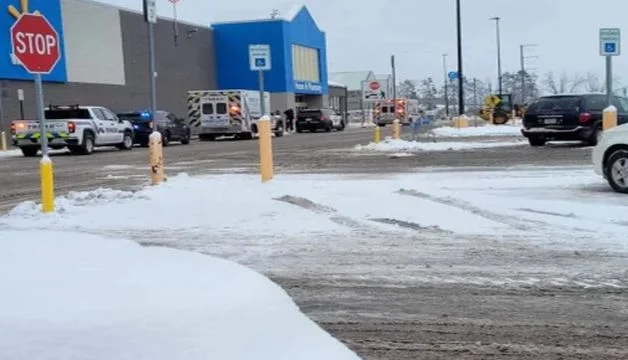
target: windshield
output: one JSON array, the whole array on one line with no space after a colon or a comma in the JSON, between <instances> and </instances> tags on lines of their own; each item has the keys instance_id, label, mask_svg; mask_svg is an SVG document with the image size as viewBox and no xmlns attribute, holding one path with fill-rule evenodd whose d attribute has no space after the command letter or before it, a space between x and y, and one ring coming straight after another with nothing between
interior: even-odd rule
<instances>
[{"instance_id":1,"label":"windshield","mask_svg":"<svg viewBox=\"0 0 628 360\"><path fill-rule=\"evenodd\" d=\"M54 110L45 110L45 118L50 120L69 119L91 119L90 112L86 109L58 109Z\"/></svg>"}]
</instances>

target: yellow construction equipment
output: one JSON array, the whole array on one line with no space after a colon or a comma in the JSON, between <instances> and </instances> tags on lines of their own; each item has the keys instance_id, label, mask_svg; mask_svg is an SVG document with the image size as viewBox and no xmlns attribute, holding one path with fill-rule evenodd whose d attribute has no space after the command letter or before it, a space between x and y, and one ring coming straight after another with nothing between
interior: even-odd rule
<instances>
[{"instance_id":1,"label":"yellow construction equipment","mask_svg":"<svg viewBox=\"0 0 628 360\"><path fill-rule=\"evenodd\" d=\"M483 106L480 111L480 117L486 121L490 121L494 124L500 125L505 124L512 119L513 111L516 117L523 117L523 106L517 104L513 105L512 102L512 94L492 94L485 97Z\"/></svg>"}]
</instances>

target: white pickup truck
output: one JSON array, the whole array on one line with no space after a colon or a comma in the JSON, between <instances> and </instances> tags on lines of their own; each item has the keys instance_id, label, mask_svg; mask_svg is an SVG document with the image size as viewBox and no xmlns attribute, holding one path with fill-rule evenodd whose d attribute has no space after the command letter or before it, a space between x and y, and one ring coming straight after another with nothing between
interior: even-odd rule
<instances>
[{"instance_id":1,"label":"white pickup truck","mask_svg":"<svg viewBox=\"0 0 628 360\"><path fill-rule=\"evenodd\" d=\"M81 106L77 105L59 106L51 105L45 109L45 118L44 125L49 148L54 149L60 149L66 147L74 154L90 155L96 146L115 146L122 150L132 150L134 134L132 124L128 121L119 119L114 112L104 107L96 106ZM20 148L24 156L29 157L36 156L40 147L40 129L38 120L16 120L11 123L11 129L13 145Z\"/></svg>"}]
</instances>

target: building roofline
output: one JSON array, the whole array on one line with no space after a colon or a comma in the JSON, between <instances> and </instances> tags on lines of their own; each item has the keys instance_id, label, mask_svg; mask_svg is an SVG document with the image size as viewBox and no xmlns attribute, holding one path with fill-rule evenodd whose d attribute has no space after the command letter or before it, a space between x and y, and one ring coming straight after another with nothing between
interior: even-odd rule
<instances>
[{"instance_id":1,"label":"building roofline","mask_svg":"<svg viewBox=\"0 0 628 360\"><path fill-rule=\"evenodd\" d=\"M97 0L76 0L85 3L87 3L115 9L138 15L143 16L143 11L138 10L124 6L108 4ZM185 25L197 27L207 29L212 29L208 24L197 23L179 19L177 19L177 23ZM171 17L158 15L158 21L161 20L171 22L175 19ZM61 6L63 9L63 2L64 1L60 0Z\"/></svg>"}]
</instances>

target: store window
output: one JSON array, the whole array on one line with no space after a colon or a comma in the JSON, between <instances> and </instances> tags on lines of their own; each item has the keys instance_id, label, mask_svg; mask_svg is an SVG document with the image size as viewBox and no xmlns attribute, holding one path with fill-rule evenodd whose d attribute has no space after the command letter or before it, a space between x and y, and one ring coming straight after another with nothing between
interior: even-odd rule
<instances>
[{"instance_id":1,"label":"store window","mask_svg":"<svg viewBox=\"0 0 628 360\"><path fill-rule=\"evenodd\" d=\"M318 49L296 45L292 45L293 75L295 81L303 81L315 83L320 83L320 74L319 53Z\"/></svg>"}]
</instances>

